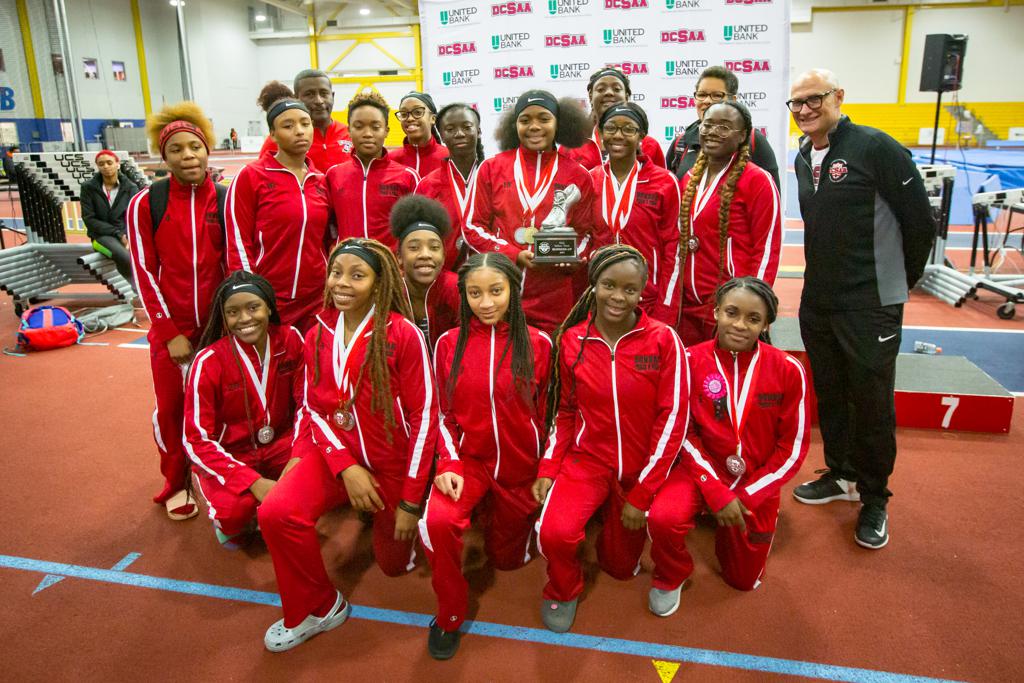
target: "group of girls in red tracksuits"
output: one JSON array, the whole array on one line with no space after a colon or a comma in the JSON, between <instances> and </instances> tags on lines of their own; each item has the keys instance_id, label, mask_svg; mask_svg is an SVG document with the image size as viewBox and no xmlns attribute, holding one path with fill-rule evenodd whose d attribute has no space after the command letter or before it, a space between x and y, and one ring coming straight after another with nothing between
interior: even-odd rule
<instances>
[{"instance_id":1,"label":"group of girls in red tracksuits","mask_svg":"<svg viewBox=\"0 0 1024 683\"><path fill-rule=\"evenodd\" d=\"M767 331L778 310L771 284L777 271L782 232L778 194L771 177L749 161L750 115L743 106L727 101L709 108L701 125L702 154L681 183L671 173L621 70L596 71L588 87L593 115L540 89L523 93L496 132L501 152L485 160L478 112L459 102L437 109L429 94L410 92L395 112L406 136L400 153L384 149L392 110L377 92L358 93L347 105L350 157L319 169L309 153L317 129L308 105L277 82L260 94L273 146L237 174L225 194L206 175L211 125L194 104L167 107L149 121L150 134L170 170L160 223L153 223L155 188L138 194L127 211L130 246L143 301L153 323L149 335L157 405L153 426L166 485L156 497L174 520L197 515L196 490L201 492L220 544L236 549L263 535L277 575L284 617L266 630L265 647L283 651L346 621L351 606L328 578L315 525L324 512L346 503L372 520L374 560L388 577L407 573L424 551L439 605L428 635L428 651L439 660L455 655L468 608L468 586L462 572L463 535L479 511L489 560L497 569L516 570L538 552L548 561L540 617L553 632L570 630L584 585L578 550L592 517L602 522L596 548L600 566L618 580L634 577L648 537L655 566L648 605L660 617L673 614L693 565L684 539L705 507L717 518L716 551L726 582L747 591L761 580L775 529L780 488L799 468L808 446L807 384L799 364L769 344ZM534 239L557 203L569 196L564 222L577 232L577 263L537 263Z\"/></svg>"}]
</instances>

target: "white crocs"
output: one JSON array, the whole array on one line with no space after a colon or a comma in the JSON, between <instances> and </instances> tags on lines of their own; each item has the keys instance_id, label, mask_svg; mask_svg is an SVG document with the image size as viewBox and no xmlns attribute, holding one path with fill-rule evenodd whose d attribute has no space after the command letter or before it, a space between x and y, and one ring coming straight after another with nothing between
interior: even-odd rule
<instances>
[{"instance_id":1,"label":"white crocs","mask_svg":"<svg viewBox=\"0 0 1024 683\"><path fill-rule=\"evenodd\" d=\"M342 594L338 591L336 602L329 612L323 617L317 617L311 614L304 619L300 624L293 628L285 628L283 619L276 622L268 629L265 635L264 642L266 649L273 652L281 652L291 649L318 634L335 628L345 622L351 611L351 605L343 598Z\"/></svg>"}]
</instances>

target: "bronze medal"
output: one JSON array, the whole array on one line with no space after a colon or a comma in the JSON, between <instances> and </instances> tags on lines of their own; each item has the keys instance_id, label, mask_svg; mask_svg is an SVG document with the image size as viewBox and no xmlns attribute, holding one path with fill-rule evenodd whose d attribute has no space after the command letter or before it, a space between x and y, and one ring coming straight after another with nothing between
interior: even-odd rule
<instances>
[{"instance_id":1,"label":"bronze medal","mask_svg":"<svg viewBox=\"0 0 1024 683\"><path fill-rule=\"evenodd\" d=\"M745 461L739 456L734 454L727 457L725 463L726 469L734 476L739 477L745 472L746 468Z\"/></svg>"},{"instance_id":2,"label":"bronze medal","mask_svg":"<svg viewBox=\"0 0 1024 683\"><path fill-rule=\"evenodd\" d=\"M272 426L266 425L257 431L257 439L261 445L266 445L272 442L275 435L275 431Z\"/></svg>"},{"instance_id":3,"label":"bronze medal","mask_svg":"<svg viewBox=\"0 0 1024 683\"><path fill-rule=\"evenodd\" d=\"M336 426L346 431L352 430L355 425L355 419L353 413L349 411L341 409L337 409L333 415L333 420Z\"/></svg>"}]
</instances>

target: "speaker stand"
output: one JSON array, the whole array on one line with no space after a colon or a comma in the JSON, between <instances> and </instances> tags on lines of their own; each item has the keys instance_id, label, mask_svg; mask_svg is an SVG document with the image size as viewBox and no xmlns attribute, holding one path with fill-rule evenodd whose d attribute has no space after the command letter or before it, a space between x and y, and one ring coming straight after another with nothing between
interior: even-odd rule
<instances>
[{"instance_id":1,"label":"speaker stand","mask_svg":"<svg viewBox=\"0 0 1024 683\"><path fill-rule=\"evenodd\" d=\"M935 162L937 137L938 137L938 128L941 108L942 90L940 89L937 94L937 98L934 123L933 132L933 138L931 148L930 164L934 164Z\"/></svg>"}]
</instances>

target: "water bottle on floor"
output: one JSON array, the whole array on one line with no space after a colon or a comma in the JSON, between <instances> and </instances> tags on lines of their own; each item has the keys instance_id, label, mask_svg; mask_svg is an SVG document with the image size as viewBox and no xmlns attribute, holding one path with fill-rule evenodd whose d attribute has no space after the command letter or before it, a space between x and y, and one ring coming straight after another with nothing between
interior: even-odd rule
<instances>
[{"instance_id":1,"label":"water bottle on floor","mask_svg":"<svg viewBox=\"0 0 1024 683\"><path fill-rule=\"evenodd\" d=\"M932 343L921 341L915 341L913 349L915 353L930 355L942 354L942 348Z\"/></svg>"}]
</instances>

